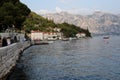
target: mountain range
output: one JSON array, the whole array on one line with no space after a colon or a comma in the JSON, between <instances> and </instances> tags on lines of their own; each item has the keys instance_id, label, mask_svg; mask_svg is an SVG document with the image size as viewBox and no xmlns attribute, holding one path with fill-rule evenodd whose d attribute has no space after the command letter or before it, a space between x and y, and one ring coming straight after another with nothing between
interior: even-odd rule
<instances>
[{"instance_id":1,"label":"mountain range","mask_svg":"<svg viewBox=\"0 0 120 80\"><path fill-rule=\"evenodd\" d=\"M55 13L51 13L43 15L42 16L49 19L50 20L52 20L56 23L62 23L67 22L65 23L73 24L79 27L86 29L88 28L89 29L91 33L100 34L120 34L120 14L116 14L106 13L98 11L99 12L96 12L90 15L84 15L72 14L65 12Z\"/></svg>"}]
</instances>

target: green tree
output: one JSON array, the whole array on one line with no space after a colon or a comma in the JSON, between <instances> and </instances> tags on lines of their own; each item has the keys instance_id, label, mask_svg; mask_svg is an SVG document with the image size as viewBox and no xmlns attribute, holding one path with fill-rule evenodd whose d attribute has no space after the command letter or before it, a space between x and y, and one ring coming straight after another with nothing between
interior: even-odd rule
<instances>
[{"instance_id":1,"label":"green tree","mask_svg":"<svg viewBox=\"0 0 120 80\"><path fill-rule=\"evenodd\" d=\"M30 12L30 9L25 5L18 0L1 0L0 3L0 30L4 29L2 28L7 29L8 27L12 27L14 24L15 28L20 29L22 29L22 23L23 23Z\"/></svg>"}]
</instances>

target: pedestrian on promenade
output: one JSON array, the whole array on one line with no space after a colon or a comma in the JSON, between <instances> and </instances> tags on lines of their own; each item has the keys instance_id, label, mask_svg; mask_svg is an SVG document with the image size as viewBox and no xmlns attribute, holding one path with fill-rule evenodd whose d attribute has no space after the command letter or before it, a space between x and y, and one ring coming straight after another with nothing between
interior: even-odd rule
<instances>
[{"instance_id":1,"label":"pedestrian on promenade","mask_svg":"<svg viewBox=\"0 0 120 80\"><path fill-rule=\"evenodd\" d=\"M9 36L7 39L7 45L10 45L11 43L11 38Z\"/></svg>"},{"instance_id":2,"label":"pedestrian on promenade","mask_svg":"<svg viewBox=\"0 0 120 80\"><path fill-rule=\"evenodd\" d=\"M7 39L5 38L3 38L2 41L2 47L4 47L8 45L7 43Z\"/></svg>"}]
</instances>

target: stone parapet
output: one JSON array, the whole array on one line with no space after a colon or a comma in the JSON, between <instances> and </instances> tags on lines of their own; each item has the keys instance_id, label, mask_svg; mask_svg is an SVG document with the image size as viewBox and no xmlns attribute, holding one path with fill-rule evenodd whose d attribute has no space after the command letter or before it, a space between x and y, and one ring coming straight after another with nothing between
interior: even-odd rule
<instances>
[{"instance_id":1,"label":"stone parapet","mask_svg":"<svg viewBox=\"0 0 120 80\"><path fill-rule=\"evenodd\" d=\"M23 42L15 43L5 47L1 47L0 50L0 80L4 80L3 79L11 70L16 64L16 62L19 58L21 52L26 48L30 46L30 42L26 41L27 42Z\"/></svg>"}]
</instances>

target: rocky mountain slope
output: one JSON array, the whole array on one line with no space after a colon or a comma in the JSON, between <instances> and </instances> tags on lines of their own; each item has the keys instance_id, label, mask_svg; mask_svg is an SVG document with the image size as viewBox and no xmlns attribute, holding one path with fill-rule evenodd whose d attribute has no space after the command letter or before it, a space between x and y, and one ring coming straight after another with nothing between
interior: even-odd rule
<instances>
[{"instance_id":1,"label":"rocky mountain slope","mask_svg":"<svg viewBox=\"0 0 120 80\"><path fill-rule=\"evenodd\" d=\"M62 13L47 14L42 16L51 20L54 20L54 22L59 23L68 22L66 23L73 24L79 27L87 29L85 28L88 28L89 29L91 33L108 34L119 34L120 32L120 17L119 13L118 15L107 13L100 12L96 12L91 15L80 15L70 14L66 12L60 12Z\"/></svg>"}]
</instances>

